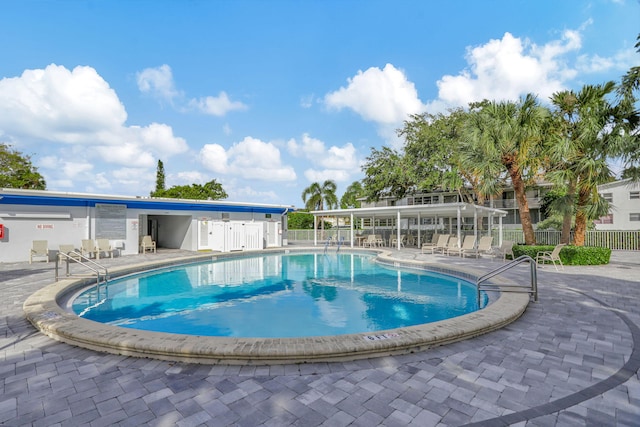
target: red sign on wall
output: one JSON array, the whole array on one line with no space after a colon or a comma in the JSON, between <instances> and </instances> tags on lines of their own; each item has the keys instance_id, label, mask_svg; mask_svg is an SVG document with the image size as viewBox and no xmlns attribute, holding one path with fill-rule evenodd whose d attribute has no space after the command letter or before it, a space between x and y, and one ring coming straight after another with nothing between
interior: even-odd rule
<instances>
[{"instance_id":1,"label":"red sign on wall","mask_svg":"<svg viewBox=\"0 0 640 427\"><path fill-rule=\"evenodd\" d=\"M4 238L4 225L2 224L0 224L0 240Z\"/></svg>"}]
</instances>

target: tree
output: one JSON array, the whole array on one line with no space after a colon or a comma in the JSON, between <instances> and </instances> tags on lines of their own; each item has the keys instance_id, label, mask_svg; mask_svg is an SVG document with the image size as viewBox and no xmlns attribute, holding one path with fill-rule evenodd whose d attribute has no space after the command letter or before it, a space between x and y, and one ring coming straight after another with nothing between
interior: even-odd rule
<instances>
[{"instance_id":1,"label":"tree","mask_svg":"<svg viewBox=\"0 0 640 427\"><path fill-rule=\"evenodd\" d=\"M300 211L288 213L288 219L287 221L289 229L301 230L306 229L313 229L314 221L314 216L308 212ZM325 221L324 225L324 229L331 228L331 224Z\"/></svg>"},{"instance_id":2,"label":"tree","mask_svg":"<svg viewBox=\"0 0 640 427\"><path fill-rule=\"evenodd\" d=\"M41 190L46 190L46 183L44 178L32 164L30 156L23 154L4 143L0 143L0 188L30 189Z\"/></svg>"},{"instance_id":3,"label":"tree","mask_svg":"<svg viewBox=\"0 0 640 427\"><path fill-rule=\"evenodd\" d=\"M302 194L302 199L305 204L305 207L309 210L324 210L326 204L329 209L337 207L338 201L336 194L336 185L334 181L326 179L322 185L316 182L312 183L309 187L305 188ZM321 219L321 227L324 231L324 221Z\"/></svg>"},{"instance_id":4,"label":"tree","mask_svg":"<svg viewBox=\"0 0 640 427\"><path fill-rule=\"evenodd\" d=\"M363 195L368 200L376 201L385 196L392 196L401 198L415 186L409 174L409 165L405 163L405 159L403 155L397 151L384 145L381 150L372 148L370 154L363 165L362 170L365 174L363 181Z\"/></svg>"},{"instance_id":5,"label":"tree","mask_svg":"<svg viewBox=\"0 0 640 427\"><path fill-rule=\"evenodd\" d=\"M157 192L161 192L165 190L165 175L163 163L161 160L158 160L157 166L156 179L156 185L154 193ZM153 197L153 192L152 195Z\"/></svg>"},{"instance_id":6,"label":"tree","mask_svg":"<svg viewBox=\"0 0 640 427\"><path fill-rule=\"evenodd\" d=\"M598 193L598 186L613 180L615 176L609 166L609 160L624 154L628 140L631 136L622 129L627 118L626 111L617 104L613 104L608 100L616 87L613 81L598 85L585 85L579 92L563 91L552 95L552 103L557 107L556 120L551 133L550 144L547 151L555 168L547 176L557 185L566 187L566 195L565 204L574 208L575 216L574 245L584 246L588 222L607 214L609 205ZM563 231L563 239L568 242L568 230L570 226L571 216L568 209L564 212Z\"/></svg>"},{"instance_id":7,"label":"tree","mask_svg":"<svg viewBox=\"0 0 640 427\"><path fill-rule=\"evenodd\" d=\"M356 181L351 184L347 188L340 200L340 206L342 209L355 208L360 208L361 204L357 199L363 196L363 189L362 185L360 181Z\"/></svg>"},{"instance_id":8,"label":"tree","mask_svg":"<svg viewBox=\"0 0 640 427\"><path fill-rule=\"evenodd\" d=\"M618 107L619 115L626 116L622 123L622 130L628 137L626 141L621 158L624 163L624 172L625 176L637 181L640 180L640 112L637 107L637 93L640 92L640 66L634 66L629 69L627 73L623 76L617 91L621 99ZM636 48L638 53L640 53L640 33L637 38Z\"/></svg>"},{"instance_id":9,"label":"tree","mask_svg":"<svg viewBox=\"0 0 640 427\"><path fill-rule=\"evenodd\" d=\"M508 101L487 103L471 113L465 123L465 137L462 143L462 151L475 153L475 164L477 169L487 180L501 171L506 173L513 187L517 203L526 244L531 245L535 244L535 236L526 194L526 187L538 174L541 160L539 155L541 151L544 131L548 115L548 110L540 106L534 95L528 94L517 102Z\"/></svg>"},{"instance_id":10,"label":"tree","mask_svg":"<svg viewBox=\"0 0 640 427\"><path fill-rule=\"evenodd\" d=\"M176 198L183 199L206 200L217 200L227 198L228 196L220 183L219 183L214 179L203 185L197 184L174 186L166 190L151 192L152 197Z\"/></svg>"}]
</instances>

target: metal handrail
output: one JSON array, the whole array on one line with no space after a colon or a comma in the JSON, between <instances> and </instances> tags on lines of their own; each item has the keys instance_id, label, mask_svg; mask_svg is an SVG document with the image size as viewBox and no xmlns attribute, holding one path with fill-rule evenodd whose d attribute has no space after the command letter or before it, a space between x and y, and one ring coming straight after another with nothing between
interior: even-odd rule
<instances>
[{"instance_id":1,"label":"metal handrail","mask_svg":"<svg viewBox=\"0 0 640 427\"><path fill-rule=\"evenodd\" d=\"M538 300L537 274L536 261L528 255L522 255L514 260L478 278L476 281L477 294L478 304L480 304L481 283L506 271L524 262L529 262L531 267L531 273L530 278L531 280L530 287L526 287L521 285L499 285L501 289L501 292L524 292L529 293L534 296L534 301L537 302Z\"/></svg>"},{"instance_id":2,"label":"metal handrail","mask_svg":"<svg viewBox=\"0 0 640 427\"><path fill-rule=\"evenodd\" d=\"M70 277L70 260L74 260L79 264L91 270L97 277L97 286L100 286L101 270L104 270L104 282L108 282L108 269L104 266L92 260L80 253L74 250L67 253L59 252L55 262L55 281L59 281L59 269L58 264L60 255L62 255L66 262L66 277ZM92 263L95 267L88 265Z\"/></svg>"}]
</instances>

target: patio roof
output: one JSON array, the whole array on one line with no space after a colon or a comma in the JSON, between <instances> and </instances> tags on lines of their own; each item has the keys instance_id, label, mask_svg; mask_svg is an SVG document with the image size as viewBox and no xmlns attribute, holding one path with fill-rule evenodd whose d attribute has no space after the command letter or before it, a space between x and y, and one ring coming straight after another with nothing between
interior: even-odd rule
<instances>
[{"instance_id":1,"label":"patio roof","mask_svg":"<svg viewBox=\"0 0 640 427\"><path fill-rule=\"evenodd\" d=\"M333 210L311 211L314 216L349 216L352 214L356 217L370 217L375 216L376 218L395 217L400 213L400 217L416 216L419 214L422 216L457 217L459 212L462 217L473 217L477 214L491 215L497 217L503 217L507 215L507 211L466 203L444 203L442 204L428 204L378 207L362 208L337 209Z\"/></svg>"},{"instance_id":2,"label":"patio roof","mask_svg":"<svg viewBox=\"0 0 640 427\"><path fill-rule=\"evenodd\" d=\"M477 218L485 215L491 218L496 217L499 221L499 244L502 244L502 220L508 213L503 210L485 207L467 203L445 203L441 204L429 204L358 208L313 211L309 212L314 215L314 229L317 229L317 217L350 217L350 246L354 246L354 218L373 218L377 219L390 218L396 218L398 225L402 218L426 218L431 217L456 219L457 233L459 241L461 237L462 218ZM396 227L396 233L397 249L400 249L401 228ZM418 241L421 242L421 228L417 227ZM476 220L473 224L474 233L477 238ZM317 244L317 231L314 235L314 244ZM492 221L489 221L489 231L491 231Z\"/></svg>"}]
</instances>

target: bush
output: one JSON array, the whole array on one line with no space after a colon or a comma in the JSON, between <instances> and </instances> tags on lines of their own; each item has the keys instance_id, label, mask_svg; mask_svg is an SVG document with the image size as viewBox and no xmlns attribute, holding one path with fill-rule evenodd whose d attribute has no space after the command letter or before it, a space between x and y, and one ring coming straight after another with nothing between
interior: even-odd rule
<instances>
[{"instance_id":1,"label":"bush","mask_svg":"<svg viewBox=\"0 0 640 427\"><path fill-rule=\"evenodd\" d=\"M581 247L575 246L564 246L560 252L560 258L564 265L601 265L610 263L611 249L607 248L585 246ZM513 251L516 258L522 255L527 255L535 259L538 252L547 251L552 251L555 246L547 245L536 245L532 246L520 245L514 245Z\"/></svg>"}]
</instances>

